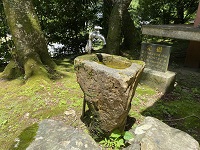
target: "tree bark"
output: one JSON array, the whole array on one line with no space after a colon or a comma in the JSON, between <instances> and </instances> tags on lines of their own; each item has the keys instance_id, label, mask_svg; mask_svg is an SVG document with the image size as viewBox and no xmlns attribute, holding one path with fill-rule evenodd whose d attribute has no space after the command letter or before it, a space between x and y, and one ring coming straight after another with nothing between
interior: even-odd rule
<instances>
[{"instance_id":1,"label":"tree bark","mask_svg":"<svg viewBox=\"0 0 200 150\"><path fill-rule=\"evenodd\" d=\"M122 29L122 20L124 11L127 9L130 4L131 0L113 0L113 7L110 15L109 22L109 28L107 38L107 44L106 49L108 53L113 54L119 55L120 51L120 46L122 39L121 33Z\"/></svg>"},{"instance_id":2,"label":"tree bark","mask_svg":"<svg viewBox=\"0 0 200 150\"><path fill-rule=\"evenodd\" d=\"M106 38L108 34L109 19L109 17L111 13L111 11L113 7L113 2L110 0L103 0L103 34Z\"/></svg>"},{"instance_id":3,"label":"tree bark","mask_svg":"<svg viewBox=\"0 0 200 150\"><path fill-rule=\"evenodd\" d=\"M42 31L36 14L31 0L3 0L3 5L7 20L15 47L12 51L12 59L5 69L3 73L3 78L13 78L17 75L24 74L26 78L36 75L48 76L47 68L55 69L56 65L51 59L50 55L49 55L46 42Z\"/></svg>"},{"instance_id":4,"label":"tree bark","mask_svg":"<svg viewBox=\"0 0 200 150\"><path fill-rule=\"evenodd\" d=\"M119 51L121 39L121 28L122 18L122 14L120 14L120 3L116 2L118 3L115 3L112 9L109 20L109 26L107 38L107 44L106 48L107 52L111 54L115 54L119 55Z\"/></svg>"},{"instance_id":5,"label":"tree bark","mask_svg":"<svg viewBox=\"0 0 200 150\"><path fill-rule=\"evenodd\" d=\"M133 50L137 44L138 45L141 41L141 39L140 39L138 34L136 32L135 26L133 21L127 8L124 12L122 25L122 29L123 39L124 37L123 43L122 45L123 49L128 50Z\"/></svg>"}]
</instances>

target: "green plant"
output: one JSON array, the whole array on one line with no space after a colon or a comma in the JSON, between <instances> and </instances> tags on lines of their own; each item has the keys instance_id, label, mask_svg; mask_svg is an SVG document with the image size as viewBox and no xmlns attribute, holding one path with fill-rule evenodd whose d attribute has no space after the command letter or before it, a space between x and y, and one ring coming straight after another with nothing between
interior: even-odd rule
<instances>
[{"instance_id":1,"label":"green plant","mask_svg":"<svg viewBox=\"0 0 200 150\"><path fill-rule=\"evenodd\" d=\"M106 147L110 148L119 149L124 146L125 146L125 141L127 141L133 138L133 137L132 133L128 132L129 131L121 132L118 130L114 130L109 137L104 139L105 140L100 141L99 143Z\"/></svg>"},{"instance_id":2,"label":"green plant","mask_svg":"<svg viewBox=\"0 0 200 150\"><path fill-rule=\"evenodd\" d=\"M60 100L59 105L59 107L63 107L62 106L67 104L67 101L65 100Z\"/></svg>"},{"instance_id":3,"label":"green plant","mask_svg":"<svg viewBox=\"0 0 200 150\"><path fill-rule=\"evenodd\" d=\"M200 88L195 88L197 87L190 89L192 90L192 94L199 94L200 92Z\"/></svg>"}]
</instances>

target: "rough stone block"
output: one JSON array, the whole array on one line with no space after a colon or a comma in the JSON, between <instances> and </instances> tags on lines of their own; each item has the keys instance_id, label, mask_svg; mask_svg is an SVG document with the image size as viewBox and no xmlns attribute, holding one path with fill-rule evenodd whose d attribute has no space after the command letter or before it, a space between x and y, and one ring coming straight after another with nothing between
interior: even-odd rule
<instances>
[{"instance_id":1,"label":"rough stone block","mask_svg":"<svg viewBox=\"0 0 200 150\"><path fill-rule=\"evenodd\" d=\"M100 53L102 54L95 54L80 56L75 59L75 67L77 78L77 80L81 87L84 93L84 100L88 104L89 110L92 114L93 121L91 127L93 126L93 131L99 129L103 130L101 131L109 134L116 129L123 130L126 122L127 116L129 112L130 108L130 104L135 93L136 88L142 71L144 67L144 61L137 61L141 63L135 63L123 57Z\"/></svg>"}]
</instances>

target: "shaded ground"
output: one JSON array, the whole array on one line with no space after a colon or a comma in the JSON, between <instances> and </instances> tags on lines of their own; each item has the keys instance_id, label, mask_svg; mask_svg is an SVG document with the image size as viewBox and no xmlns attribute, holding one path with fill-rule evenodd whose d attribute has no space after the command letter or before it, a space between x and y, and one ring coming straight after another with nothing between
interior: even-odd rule
<instances>
[{"instance_id":1,"label":"shaded ground","mask_svg":"<svg viewBox=\"0 0 200 150\"><path fill-rule=\"evenodd\" d=\"M72 62L70 59L66 59L57 61L61 72L63 73L63 77L47 82L40 79L36 79L25 84L23 80L19 79L8 81L0 80L0 146L0 150L17 149L23 150L32 140L37 130L37 123L46 118L50 118L63 121L67 124L88 132L85 126L80 119L82 107L83 94L78 84L77 84ZM133 128L143 120L144 116L152 116L162 120L169 125L187 132L200 142L200 70L193 70L185 68L179 65L175 65L172 63L169 68L177 73L177 84L174 90L170 93L163 96L161 93L149 87L139 84L134 98L132 102L132 108L130 112L130 116L135 118L135 124L131 127ZM16 146L18 139L20 139L22 147L14 148Z\"/></svg>"},{"instance_id":2,"label":"shaded ground","mask_svg":"<svg viewBox=\"0 0 200 150\"><path fill-rule=\"evenodd\" d=\"M186 68L174 68L173 71L175 71L177 74L176 86L174 90L170 93L163 95L155 102L151 106L147 104L147 108L143 111L141 113L142 115L147 116L152 116L157 118L161 120L172 127L174 127L186 132L191 135L199 142L200 142L200 79L200 73L198 70L194 70Z\"/></svg>"},{"instance_id":3,"label":"shaded ground","mask_svg":"<svg viewBox=\"0 0 200 150\"><path fill-rule=\"evenodd\" d=\"M167 94L163 95L161 93L157 92L151 96L147 95L148 96L141 95L137 96L138 92L136 92L135 98L139 97L144 99L143 104L145 108L140 111L141 115L146 116L152 116L161 120L172 127L174 127L186 132L191 135L200 143L200 79L200 68L192 68L184 67L184 63L186 54L186 50L188 41L180 41L174 45L172 51L170 58L169 66L168 70L172 71L177 73L175 87L173 91ZM142 102L141 100L139 106L141 106ZM139 85L138 89L141 87Z\"/></svg>"}]
</instances>

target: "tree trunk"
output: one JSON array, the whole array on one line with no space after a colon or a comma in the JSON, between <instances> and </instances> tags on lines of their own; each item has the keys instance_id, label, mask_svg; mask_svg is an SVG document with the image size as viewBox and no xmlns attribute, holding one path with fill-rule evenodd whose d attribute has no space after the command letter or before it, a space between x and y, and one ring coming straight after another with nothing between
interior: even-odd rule
<instances>
[{"instance_id":1,"label":"tree trunk","mask_svg":"<svg viewBox=\"0 0 200 150\"><path fill-rule=\"evenodd\" d=\"M128 50L133 50L137 44L139 44L141 40L139 37L139 35L137 35L135 28L134 22L133 21L127 8L124 12L122 26L122 33L124 38L123 43L122 45L123 49Z\"/></svg>"},{"instance_id":2,"label":"tree trunk","mask_svg":"<svg viewBox=\"0 0 200 150\"><path fill-rule=\"evenodd\" d=\"M111 12L109 22L109 26L107 38L107 44L106 49L108 53L113 54L117 54L118 56L119 52L120 45L121 39L121 25L122 15L120 13L120 5L121 4L117 3L116 4L115 3Z\"/></svg>"},{"instance_id":3,"label":"tree trunk","mask_svg":"<svg viewBox=\"0 0 200 150\"><path fill-rule=\"evenodd\" d=\"M107 37L108 33L109 19L109 17L111 13L112 7L113 9L113 4L111 0L103 0L103 32L102 32L105 37Z\"/></svg>"},{"instance_id":4,"label":"tree trunk","mask_svg":"<svg viewBox=\"0 0 200 150\"><path fill-rule=\"evenodd\" d=\"M47 67L53 69L57 66L52 60L48 52L47 45L36 14L31 0L3 0L4 9L9 27L11 32L15 47L12 51L12 55L13 61L12 59L3 72L3 77L8 78L14 78L16 75L23 74L25 75L25 79L35 75L48 76Z\"/></svg>"},{"instance_id":5,"label":"tree trunk","mask_svg":"<svg viewBox=\"0 0 200 150\"><path fill-rule=\"evenodd\" d=\"M107 38L107 44L106 49L108 53L113 54L119 55L120 51L120 46L122 39L121 35L122 21L122 17L124 12L128 7L130 4L131 0L118 0L114 2L113 3L113 7L110 15L109 22L109 28Z\"/></svg>"}]
</instances>

